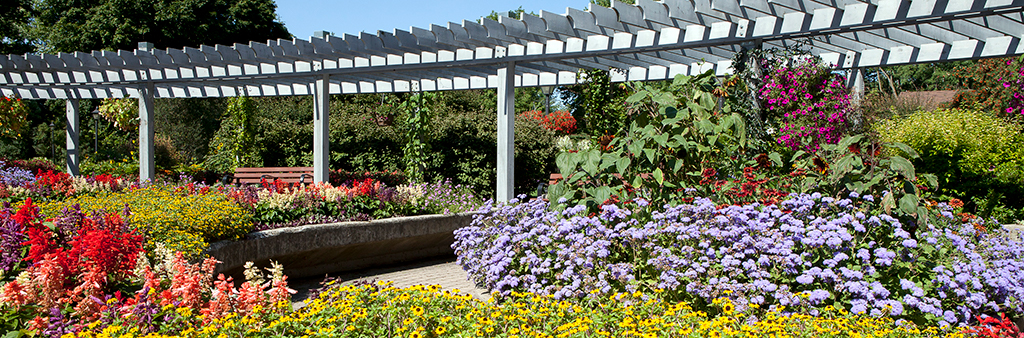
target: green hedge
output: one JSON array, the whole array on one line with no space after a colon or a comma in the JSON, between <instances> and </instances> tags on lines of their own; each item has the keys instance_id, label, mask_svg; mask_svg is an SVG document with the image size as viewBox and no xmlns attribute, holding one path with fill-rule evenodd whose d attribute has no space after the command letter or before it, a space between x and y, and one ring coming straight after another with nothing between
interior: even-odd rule
<instances>
[{"instance_id":1,"label":"green hedge","mask_svg":"<svg viewBox=\"0 0 1024 338\"><path fill-rule=\"evenodd\" d=\"M940 109L931 111L921 111L901 118L885 121L875 126L882 140L905 143L920 153L921 157L913 163L920 172L935 173L939 180L940 194L977 201L985 198L992 189L996 189L1003 194L1003 201L1009 206L1015 208L1024 207L1024 137L1021 126L1011 121L1000 118L991 113L973 110L953 109Z\"/></svg>"}]
</instances>

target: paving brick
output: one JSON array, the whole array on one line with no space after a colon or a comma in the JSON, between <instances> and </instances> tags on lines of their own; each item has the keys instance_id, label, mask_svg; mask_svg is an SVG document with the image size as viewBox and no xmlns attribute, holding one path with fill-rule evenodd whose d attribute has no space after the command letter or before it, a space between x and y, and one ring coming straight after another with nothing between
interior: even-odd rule
<instances>
[{"instance_id":1,"label":"paving brick","mask_svg":"<svg viewBox=\"0 0 1024 338\"><path fill-rule=\"evenodd\" d=\"M467 280L467 274L455 261L455 257L446 257L441 259L437 259L405 265L382 267L325 276L338 278L344 283L350 283L358 281L393 281L395 287L407 287L418 284L425 285L439 284L445 290L458 290L462 293L470 295L480 300L488 300L490 296L486 289L478 287L471 281ZM324 277L299 279L289 282L290 286L298 291L293 297L293 308L299 308L304 306L309 290L319 287Z\"/></svg>"}]
</instances>

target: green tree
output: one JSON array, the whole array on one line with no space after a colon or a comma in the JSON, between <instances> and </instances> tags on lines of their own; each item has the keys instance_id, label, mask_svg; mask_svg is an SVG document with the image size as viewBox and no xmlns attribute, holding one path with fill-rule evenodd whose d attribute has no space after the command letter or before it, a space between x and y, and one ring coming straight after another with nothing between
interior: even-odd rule
<instances>
[{"instance_id":1,"label":"green tree","mask_svg":"<svg viewBox=\"0 0 1024 338\"><path fill-rule=\"evenodd\" d=\"M137 42L150 42L159 48L222 44L229 45L240 42L291 37L284 25L276 16L276 4L270 0L56 0L38 0L35 7L35 16L29 23L29 36L40 44L40 50L48 53L97 50L135 49Z\"/></svg>"},{"instance_id":2,"label":"green tree","mask_svg":"<svg viewBox=\"0 0 1024 338\"><path fill-rule=\"evenodd\" d=\"M605 7L611 7L611 0L591 0L590 3L593 4L599 5ZM635 4L635 0L621 0L621 2L628 4Z\"/></svg>"},{"instance_id":3,"label":"green tree","mask_svg":"<svg viewBox=\"0 0 1024 338\"><path fill-rule=\"evenodd\" d=\"M627 127L629 117L623 104L630 93L623 84L612 83L608 71L596 69L581 71L581 83L560 91L562 99L569 107L581 131L594 136L619 134L620 130Z\"/></svg>"},{"instance_id":4,"label":"green tree","mask_svg":"<svg viewBox=\"0 0 1024 338\"><path fill-rule=\"evenodd\" d=\"M5 0L0 8L0 54L21 54L33 51L35 48L26 38L23 31L28 23L31 16L31 4L30 0Z\"/></svg>"}]
</instances>

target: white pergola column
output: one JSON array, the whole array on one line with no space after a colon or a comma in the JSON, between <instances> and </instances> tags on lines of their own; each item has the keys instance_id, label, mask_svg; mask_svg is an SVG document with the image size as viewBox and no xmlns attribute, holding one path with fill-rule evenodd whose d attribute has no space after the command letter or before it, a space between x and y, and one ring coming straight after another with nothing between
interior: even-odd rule
<instances>
[{"instance_id":1,"label":"white pergola column","mask_svg":"<svg viewBox=\"0 0 1024 338\"><path fill-rule=\"evenodd\" d=\"M139 89L139 177L140 181L151 181L155 179L154 139L153 116L154 118L154 86L151 82Z\"/></svg>"},{"instance_id":2,"label":"white pergola column","mask_svg":"<svg viewBox=\"0 0 1024 338\"><path fill-rule=\"evenodd\" d=\"M851 99L851 103L855 106L859 106L862 101L864 96L865 88L864 73L863 68L854 68L849 70L850 74L850 78L848 80L850 83Z\"/></svg>"},{"instance_id":3,"label":"white pergola column","mask_svg":"<svg viewBox=\"0 0 1024 338\"><path fill-rule=\"evenodd\" d=\"M514 124L515 113L514 109L515 95L515 62L508 62L506 68L498 69L497 108L497 159L496 200L502 202L510 200L514 197Z\"/></svg>"},{"instance_id":4,"label":"white pergola column","mask_svg":"<svg viewBox=\"0 0 1024 338\"><path fill-rule=\"evenodd\" d=\"M79 172L81 157L81 149L79 144L81 129L80 129L79 106L79 101L76 99L68 99L66 102L66 117L65 121L66 139L66 164L67 172L73 176L78 176Z\"/></svg>"},{"instance_id":5,"label":"white pergola column","mask_svg":"<svg viewBox=\"0 0 1024 338\"><path fill-rule=\"evenodd\" d=\"M313 114L314 124L313 164L314 170L314 182L329 182L329 79L329 75L324 75L315 81L313 93L314 95L314 110Z\"/></svg>"}]
</instances>

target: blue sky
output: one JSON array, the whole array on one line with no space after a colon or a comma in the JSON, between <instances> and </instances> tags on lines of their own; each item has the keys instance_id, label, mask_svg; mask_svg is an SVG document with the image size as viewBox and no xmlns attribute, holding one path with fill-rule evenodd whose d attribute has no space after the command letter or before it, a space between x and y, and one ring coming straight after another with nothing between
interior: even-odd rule
<instances>
[{"instance_id":1,"label":"blue sky","mask_svg":"<svg viewBox=\"0 0 1024 338\"><path fill-rule=\"evenodd\" d=\"M526 11L538 13L543 10L564 15L567 7L586 9L589 4L589 0L444 0L422 1L400 0L277 0L277 13L291 33L299 38L309 38L314 31L325 30L340 35L344 33L355 34L362 32L375 33L379 30L392 31L396 28L406 30L412 26L428 28L430 24L446 25L450 21L475 20L494 11L500 12L521 7Z\"/></svg>"}]
</instances>

